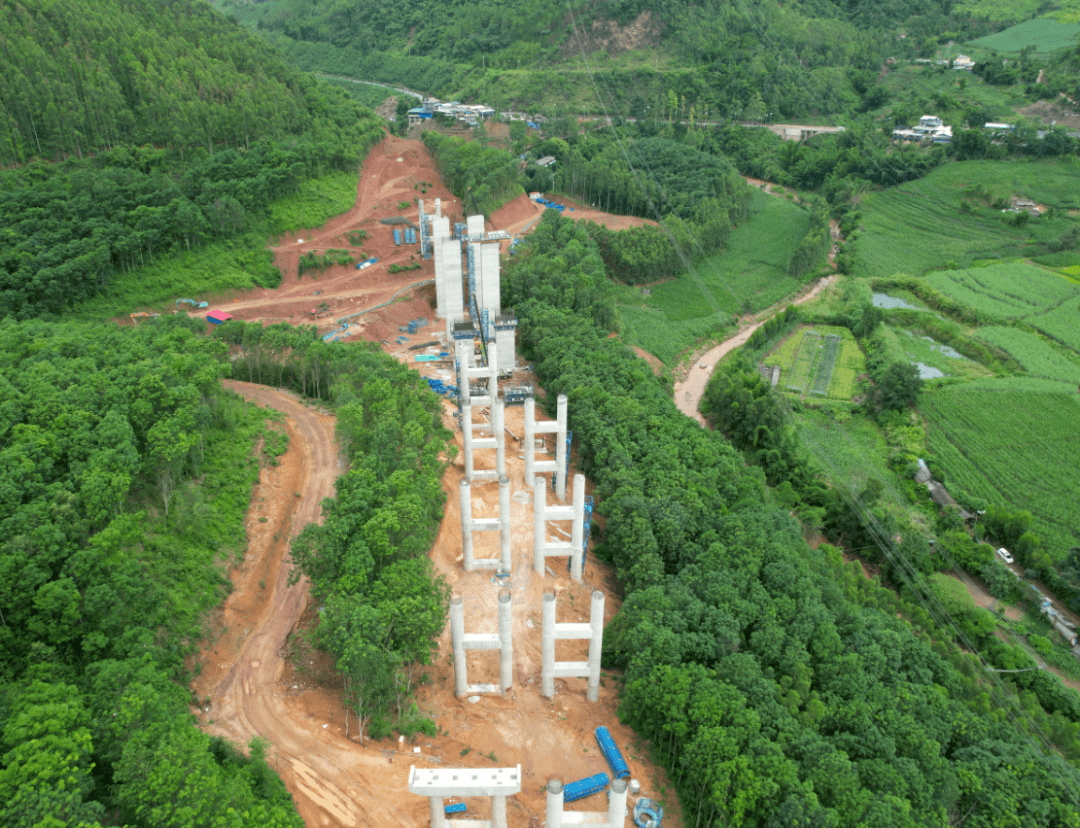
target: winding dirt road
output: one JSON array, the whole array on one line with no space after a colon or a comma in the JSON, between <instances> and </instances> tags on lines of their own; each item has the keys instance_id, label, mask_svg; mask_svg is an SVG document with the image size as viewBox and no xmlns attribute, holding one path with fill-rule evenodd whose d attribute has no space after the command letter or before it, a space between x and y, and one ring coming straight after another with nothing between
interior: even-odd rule
<instances>
[{"instance_id":1,"label":"winding dirt road","mask_svg":"<svg viewBox=\"0 0 1080 828\"><path fill-rule=\"evenodd\" d=\"M225 633L204 652L202 672L196 684L199 695L211 698L204 728L242 745L257 735L271 744L270 760L294 796L296 806L307 825L386 826L413 823L426 812L426 803L417 798L418 814L403 813L399 803L371 796L371 792L389 788L407 789L407 764L390 765L377 751L366 751L318 722L305 707L299 694L290 693L282 681L285 669L283 653L289 635L304 610L308 592L306 579L289 587L287 550L294 535L309 522L321 520L321 500L333 494L333 483L341 468L334 439L334 418L308 406L288 392L243 382L226 381L225 386L259 405L283 412L291 443L278 468L264 469L248 516L249 544L242 568L233 575L235 587L224 608ZM214 655L225 656L221 664L214 661Z\"/></svg>"},{"instance_id":2,"label":"winding dirt road","mask_svg":"<svg viewBox=\"0 0 1080 828\"><path fill-rule=\"evenodd\" d=\"M685 414L705 426L706 422L698 408L706 386L718 361L736 348L745 344L753 333L766 322L789 305L793 304L798 305L808 302L837 281L837 276L828 276L819 280L810 290L793 300L780 302L757 315L752 323L743 328L735 335L695 358L686 379L674 385L675 400L679 409Z\"/></svg>"}]
</instances>

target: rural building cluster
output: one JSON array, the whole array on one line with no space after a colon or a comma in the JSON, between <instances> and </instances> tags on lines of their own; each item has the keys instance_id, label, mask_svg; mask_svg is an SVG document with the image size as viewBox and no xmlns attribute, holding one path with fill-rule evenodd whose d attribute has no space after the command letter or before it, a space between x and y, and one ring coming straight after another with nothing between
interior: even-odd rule
<instances>
[{"instance_id":1,"label":"rural building cluster","mask_svg":"<svg viewBox=\"0 0 1080 828\"><path fill-rule=\"evenodd\" d=\"M496 111L491 107L485 104L466 105L455 101L443 102L436 98L424 98L420 107L413 108L408 111L409 127L417 126L424 120L432 119L436 116L441 116L458 121L468 126L476 126L479 122L492 119Z\"/></svg>"},{"instance_id":2,"label":"rural building cluster","mask_svg":"<svg viewBox=\"0 0 1080 828\"><path fill-rule=\"evenodd\" d=\"M937 144L949 143L952 139L952 126L944 125L941 118L931 115L923 115L920 119L918 124L906 129L895 129L891 135L898 140L913 141L927 141Z\"/></svg>"}]
</instances>

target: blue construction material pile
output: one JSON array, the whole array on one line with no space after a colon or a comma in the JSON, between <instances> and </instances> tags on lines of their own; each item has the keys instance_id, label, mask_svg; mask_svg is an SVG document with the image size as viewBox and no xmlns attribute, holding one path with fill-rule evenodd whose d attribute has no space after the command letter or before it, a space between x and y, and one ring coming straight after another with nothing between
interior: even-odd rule
<instances>
[{"instance_id":1,"label":"blue construction material pile","mask_svg":"<svg viewBox=\"0 0 1080 828\"><path fill-rule=\"evenodd\" d=\"M364 269L378 262L379 261L378 257L372 257L358 263L355 267L359 270Z\"/></svg>"},{"instance_id":2,"label":"blue construction material pile","mask_svg":"<svg viewBox=\"0 0 1080 828\"><path fill-rule=\"evenodd\" d=\"M400 229L394 229L393 234L394 242L395 246L400 246L402 243L402 235Z\"/></svg>"},{"instance_id":3,"label":"blue construction material pile","mask_svg":"<svg viewBox=\"0 0 1080 828\"><path fill-rule=\"evenodd\" d=\"M444 809L446 815L466 812L467 808L465 803L454 803L456 804L446 805Z\"/></svg>"},{"instance_id":4,"label":"blue construction material pile","mask_svg":"<svg viewBox=\"0 0 1080 828\"><path fill-rule=\"evenodd\" d=\"M457 396L458 390L456 386L446 383L439 379L428 378L427 382L432 390L441 395L453 398Z\"/></svg>"},{"instance_id":5,"label":"blue construction material pile","mask_svg":"<svg viewBox=\"0 0 1080 828\"><path fill-rule=\"evenodd\" d=\"M553 201L542 198L536 198L537 203L541 204L548 208L557 210L561 212L567 208Z\"/></svg>"},{"instance_id":6,"label":"blue construction material pile","mask_svg":"<svg viewBox=\"0 0 1080 828\"><path fill-rule=\"evenodd\" d=\"M628 766L614 740L611 736L606 726L598 726L595 731L595 737L601 751L607 760L615 779L630 777L630 772Z\"/></svg>"},{"instance_id":7,"label":"blue construction material pile","mask_svg":"<svg viewBox=\"0 0 1080 828\"><path fill-rule=\"evenodd\" d=\"M606 773L600 773L571 783L567 783L564 788L564 802L572 802L602 791L609 784L609 779Z\"/></svg>"}]
</instances>

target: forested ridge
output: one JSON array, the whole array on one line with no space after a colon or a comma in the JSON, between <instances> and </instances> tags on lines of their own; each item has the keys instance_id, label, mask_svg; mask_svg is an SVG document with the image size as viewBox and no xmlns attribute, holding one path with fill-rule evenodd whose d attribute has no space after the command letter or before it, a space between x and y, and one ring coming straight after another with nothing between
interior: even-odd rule
<instances>
[{"instance_id":1,"label":"forested ridge","mask_svg":"<svg viewBox=\"0 0 1080 828\"><path fill-rule=\"evenodd\" d=\"M606 339L611 314L601 259L585 230L550 211L507 268L505 295L517 309L524 348L549 394L566 393L582 469L592 477L607 519L600 554L612 561L628 592L605 640L605 662L625 670L620 716L651 742L678 787L686 824L793 826L1078 825L1076 770L1036 740L1019 705L1030 711L1033 697L992 683L975 660L957 649L910 593L906 598L881 588L827 544L811 551L787 510L774 502L758 469L748 467L721 435L702 429L678 412L662 384L620 344ZM1038 714L1040 723L1068 741L1080 726L1069 707Z\"/></svg>"},{"instance_id":2,"label":"forested ridge","mask_svg":"<svg viewBox=\"0 0 1080 828\"><path fill-rule=\"evenodd\" d=\"M260 139L277 140L310 130L318 119L331 114L318 104L317 81L293 69L276 50L228 21L208 4L184 0L156 3L121 0L51 3L40 0L0 3L0 164L22 163L33 157L48 159L87 154L125 144L205 148L211 154L216 147L246 147Z\"/></svg>"},{"instance_id":3,"label":"forested ridge","mask_svg":"<svg viewBox=\"0 0 1080 828\"><path fill-rule=\"evenodd\" d=\"M294 193L303 181L337 170L353 170L384 133L381 121L341 91L291 68L277 52L203 3L178 0L162 5L114 0L97 4L52 4L34 1L0 6L0 163L9 166L0 175L0 314L24 318L60 312L101 292L116 278L173 253L232 238L263 225L269 202ZM280 278L265 252L249 252L252 284L276 285Z\"/></svg>"}]
</instances>

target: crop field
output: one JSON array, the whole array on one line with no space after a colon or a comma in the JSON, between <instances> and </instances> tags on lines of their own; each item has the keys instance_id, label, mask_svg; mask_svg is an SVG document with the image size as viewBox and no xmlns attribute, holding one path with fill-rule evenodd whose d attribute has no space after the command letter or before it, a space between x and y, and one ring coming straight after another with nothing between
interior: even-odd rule
<instances>
[{"instance_id":1,"label":"crop field","mask_svg":"<svg viewBox=\"0 0 1080 828\"><path fill-rule=\"evenodd\" d=\"M779 365L781 369L780 388L803 394L809 394L837 400L850 400L854 394L856 377L865 372L865 358L850 331L845 328L830 326L817 326L798 330L786 339L762 361L769 366Z\"/></svg>"},{"instance_id":2,"label":"crop field","mask_svg":"<svg viewBox=\"0 0 1080 828\"><path fill-rule=\"evenodd\" d=\"M732 326L734 317L765 309L797 291L803 284L787 275L788 260L808 229L809 217L804 209L785 199L755 191L748 219L732 231L723 252L702 262L693 273L686 273L671 281L652 286L650 297L643 299L638 288L620 289L617 293L621 315L626 326L624 338L632 344L640 346L670 365L699 340L716 334Z\"/></svg>"},{"instance_id":3,"label":"crop field","mask_svg":"<svg viewBox=\"0 0 1080 828\"><path fill-rule=\"evenodd\" d=\"M1080 33L1080 24L1061 22L1045 16L1020 23L1001 32L972 41L969 45L1000 52L1017 53L1029 46L1033 46L1038 53L1045 54L1065 48L1075 46L1077 37Z\"/></svg>"},{"instance_id":4,"label":"crop field","mask_svg":"<svg viewBox=\"0 0 1080 828\"><path fill-rule=\"evenodd\" d=\"M1030 317L1024 320L1039 330L1080 354L1080 296L1073 298L1042 314Z\"/></svg>"},{"instance_id":5,"label":"crop field","mask_svg":"<svg viewBox=\"0 0 1080 828\"><path fill-rule=\"evenodd\" d=\"M1020 318L1052 308L1072 297L1080 295L1080 287L1054 273L1030 264L1016 263L1012 264L997 264L973 269L938 271L927 276L927 282L945 295L975 310L1000 319Z\"/></svg>"},{"instance_id":6,"label":"crop field","mask_svg":"<svg viewBox=\"0 0 1080 828\"><path fill-rule=\"evenodd\" d=\"M988 503L1001 503L1032 511L1034 532L1040 535L1050 555L1059 561L1071 545L1078 543L1080 527L1076 519L1076 493L1080 488L1080 405L1075 393L1020 390L1016 385L989 381L950 386L923 395L919 404L928 424L928 448L945 469L949 491L962 504L972 496ZM1045 386L1063 388L1059 383Z\"/></svg>"},{"instance_id":7,"label":"crop field","mask_svg":"<svg viewBox=\"0 0 1080 828\"><path fill-rule=\"evenodd\" d=\"M1009 327L992 326L979 329L976 334L978 338L1009 353L1023 368L1029 375L1080 385L1080 362L1075 357L1071 358L1035 335L1028 332Z\"/></svg>"},{"instance_id":8,"label":"crop field","mask_svg":"<svg viewBox=\"0 0 1080 828\"><path fill-rule=\"evenodd\" d=\"M862 202L864 234L856 243L857 257L854 275L872 277L900 274L919 275L948 263L963 269L978 260L1006 259L1045 253L1053 242L1076 224L1066 211L1080 207L1080 167L1058 161L1019 161L1008 165L1008 178L1003 178L1001 165L979 160L941 166L922 179L868 195ZM1015 227L994 207L982 206L968 213L960 210L967 190L978 187L991 194L991 200L1019 195L1056 208L1054 216L1029 220L1025 227Z\"/></svg>"}]
</instances>

